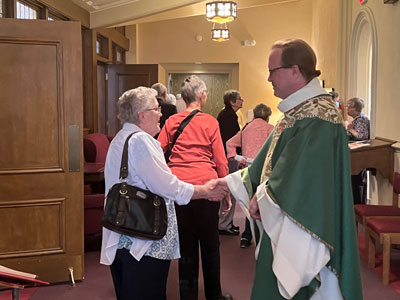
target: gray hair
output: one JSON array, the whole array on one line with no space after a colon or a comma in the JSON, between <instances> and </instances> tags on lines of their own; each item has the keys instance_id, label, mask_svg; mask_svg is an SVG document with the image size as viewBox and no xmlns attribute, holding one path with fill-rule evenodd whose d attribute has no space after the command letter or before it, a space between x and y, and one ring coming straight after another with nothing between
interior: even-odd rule
<instances>
[{"instance_id":1,"label":"gray hair","mask_svg":"<svg viewBox=\"0 0 400 300\"><path fill-rule=\"evenodd\" d=\"M195 75L191 75L185 79L181 86L181 95L183 99L187 105L191 103L196 101L196 100L201 94L202 93L207 90L206 84L200 78Z\"/></svg>"},{"instance_id":2,"label":"gray hair","mask_svg":"<svg viewBox=\"0 0 400 300\"><path fill-rule=\"evenodd\" d=\"M253 109L254 119L259 118L260 118L266 121L268 120L271 114L272 113L271 108L264 104L259 104Z\"/></svg>"},{"instance_id":3,"label":"gray hair","mask_svg":"<svg viewBox=\"0 0 400 300\"><path fill-rule=\"evenodd\" d=\"M361 112L364 107L364 100L358 97L354 97L350 99L349 98L348 103L351 103L355 110L359 113L361 113Z\"/></svg>"},{"instance_id":4,"label":"gray hair","mask_svg":"<svg viewBox=\"0 0 400 300\"><path fill-rule=\"evenodd\" d=\"M333 100L334 100L339 97L339 94L335 91L331 91L330 94L331 95Z\"/></svg>"},{"instance_id":5,"label":"gray hair","mask_svg":"<svg viewBox=\"0 0 400 300\"><path fill-rule=\"evenodd\" d=\"M129 90L123 93L119 99L117 103L118 111L118 118L122 124L127 123L132 123L138 125L140 121L139 118L139 112L140 112L146 109L151 108L151 99L157 95L157 93L154 89L146 87L137 87L137 88Z\"/></svg>"},{"instance_id":6,"label":"gray hair","mask_svg":"<svg viewBox=\"0 0 400 300\"><path fill-rule=\"evenodd\" d=\"M152 85L151 88L157 91L157 97L162 97L167 96L167 88L161 83L156 83Z\"/></svg>"},{"instance_id":7,"label":"gray hair","mask_svg":"<svg viewBox=\"0 0 400 300\"><path fill-rule=\"evenodd\" d=\"M166 102L171 104L176 105L176 99L175 95L171 94L167 94L167 100Z\"/></svg>"},{"instance_id":8,"label":"gray hair","mask_svg":"<svg viewBox=\"0 0 400 300\"><path fill-rule=\"evenodd\" d=\"M228 90L224 93L223 98L225 106L231 106L231 100L234 103L236 103L236 100L239 98L241 98L240 92L236 90Z\"/></svg>"}]
</instances>

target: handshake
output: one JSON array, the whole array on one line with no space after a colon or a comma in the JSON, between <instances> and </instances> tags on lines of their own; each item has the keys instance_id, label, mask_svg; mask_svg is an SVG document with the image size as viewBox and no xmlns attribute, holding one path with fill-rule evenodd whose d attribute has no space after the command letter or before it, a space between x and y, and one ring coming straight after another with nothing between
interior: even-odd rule
<instances>
[{"instance_id":1,"label":"handshake","mask_svg":"<svg viewBox=\"0 0 400 300\"><path fill-rule=\"evenodd\" d=\"M208 194L207 199L211 201L219 201L224 200L221 204L221 211L222 215L226 215L230 210L232 205L228 186L225 178L220 178L218 179L213 179L207 182L204 186L206 187L207 191Z\"/></svg>"},{"instance_id":2,"label":"handshake","mask_svg":"<svg viewBox=\"0 0 400 300\"><path fill-rule=\"evenodd\" d=\"M204 186L206 189L207 197L205 197L211 201L219 201L226 197L227 194L228 196L229 190L229 189L225 178L221 178L217 179L213 179L207 182Z\"/></svg>"},{"instance_id":3,"label":"handshake","mask_svg":"<svg viewBox=\"0 0 400 300\"><path fill-rule=\"evenodd\" d=\"M223 200L221 206L221 214L224 215L229 212L232 205L228 186L225 178L221 178L217 179L213 179L209 181L203 185L194 185L194 193L191 199L207 199L211 201L219 201Z\"/></svg>"}]
</instances>

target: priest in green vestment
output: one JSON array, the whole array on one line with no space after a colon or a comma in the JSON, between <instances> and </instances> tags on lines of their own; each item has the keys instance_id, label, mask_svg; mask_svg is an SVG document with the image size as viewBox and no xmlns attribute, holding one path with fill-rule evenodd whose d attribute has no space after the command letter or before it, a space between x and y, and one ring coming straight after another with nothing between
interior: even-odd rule
<instances>
[{"instance_id":1,"label":"priest in green vestment","mask_svg":"<svg viewBox=\"0 0 400 300\"><path fill-rule=\"evenodd\" d=\"M282 99L278 106L283 115L251 166L227 176L226 180L231 192L244 209L248 217L256 220L252 227L258 241L256 252L257 264L251 300L282 300L280 299L309 300L361 300L362 296L357 239L351 187L350 156L346 132L341 115L331 97L320 85L317 77L321 74L316 68L316 57L314 51L305 41L295 39L277 41L273 46L269 58L269 80L273 85L274 95Z\"/></svg>"}]
</instances>

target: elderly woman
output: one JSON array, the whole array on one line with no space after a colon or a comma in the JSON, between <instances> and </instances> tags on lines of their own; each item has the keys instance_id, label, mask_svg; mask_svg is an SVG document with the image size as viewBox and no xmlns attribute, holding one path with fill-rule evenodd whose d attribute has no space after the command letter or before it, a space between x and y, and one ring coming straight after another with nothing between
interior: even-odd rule
<instances>
[{"instance_id":1,"label":"elderly woman","mask_svg":"<svg viewBox=\"0 0 400 300\"><path fill-rule=\"evenodd\" d=\"M242 155L248 158L254 158L274 128L274 126L268 123L271 112L271 108L263 104L258 104L253 110L254 119L250 122L245 125L243 129L227 141L226 146L228 159L233 159L237 155L236 148L241 146L242 150ZM246 167L247 165L245 158L241 163L241 167Z\"/></svg>"},{"instance_id":2,"label":"elderly woman","mask_svg":"<svg viewBox=\"0 0 400 300\"><path fill-rule=\"evenodd\" d=\"M361 111L364 107L364 103L363 99L356 97L347 100L347 114L354 119L353 120L352 123L347 126L347 130L350 141L366 140L370 138L370 121L368 117Z\"/></svg>"},{"instance_id":3,"label":"elderly woman","mask_svg":"<svg viewBox=\"0 0 400 300\"><path fill-rule=\"evenodd\" d=\"M349 116L353 118L352 123L347 126L347 133L350 141L354 141L367 140L370 138L370 121L366 115L361 112L364 107L364 101L360 98L356 97L348 100L347 103L347 112ZM356 175L352 175L352 180L353 198L354 204L362 204L366 203L367 191L367 178L366 169L363 169L360 173Z\"/></svg>"},{"instance_id":4,"label":"elderly woman","mask_svg":"<svg viewBox=\"0 0 400 300\"><path fill-rule=\"evenodd\" d=\"M176 207L181 251L181 258L179 262L179 272L180 294L181 300L198 298L199 245L200 245L205 295L207 300L231 299L222 297L220 279L220 262L218 224L219 202L211 202L205 199L192 202L185 206ZM211 179L225 177L228 173L227 162L224 151L218 123L216 119L208 114L200 112L195 115L184 129L172 148L169 164L172 172L181 180L195 184L202 184ZM164 151L170 148L176 131L183 120L194 110L200 110L205 106L207 99L207 91L205 83L196 76L190 76L182 83L181 94L187 106L186 110L172 116L167 120L158 138Z\"/></svg>"},{"instance_id":5,"label":"elderly woman","mask_svg":"<svg viewBox=\"0 0 400 300\"><path fill-rule=\"evenodd\" d=\"M270 108L264 104L258 104L253 110L254 119L245 125L244 128L226 142L227 155L228 159L233 160L237 154L236 149L241 146L242 150L242 154L244 157L239 163L239 169L248 166L246 158L254 159L264 143L275 127L268 123L270 115L272 113ZM248 248L251 244L252 237L249 220L246 217L245 224L245 229L241 235L240 248Z\"/></svg>"},{"instance_id":6,"label":"elderly woman","mask_svg":"<svg viewBox=\"0 0 400 300\"><path fill-rule=\"evenodd\" d=\"M123 126L111 143L107 155L105 169L105 183L107 192L114 184L119 182L119 172L124 143L130 133L136 132L129 141L128 154L129 158L128 171L128 184L150 191L163 197L166 202L168 218L168 227L166 235L160 240L146 240L129 237L103 228L103 236L100 263L110 266L116 294L119 300L124 299L166 299L166 282L171 259L179 258L179 248L178 231L174 203L185 205L189 203L190 199L202 199L206 198L221 199L225 196L226 192L221 186L212 181L202 185L195 185L183 182L173 175L166 164L160 144L152 137L160 131L159 122L161 115L159 105L156 99L156 91L150 88L141 87L125 92L118 101L119 112L118 117ZM219 202L213 202L216 206Z\"/></svg>"}]
</instances>

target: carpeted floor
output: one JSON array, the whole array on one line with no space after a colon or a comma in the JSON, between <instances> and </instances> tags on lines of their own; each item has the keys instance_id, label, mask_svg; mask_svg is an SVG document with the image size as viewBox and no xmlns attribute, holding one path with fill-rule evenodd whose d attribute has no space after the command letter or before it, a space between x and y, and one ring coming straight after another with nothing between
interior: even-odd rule
<instances>
[{"instance_id":1,"label":"carpeted floor","mask_svg":"<svg viewBox=\"0 0 400 300\"><path fill-rule=\"evenodd\" d=\"M398 295L398 299L400 299L400 249L396 247L392 247L391 252L390 274L389 281L389 285ZM359 232L358 238L359 248L361 260L369 271L372 271L368 266L367 259L367 254L365 250L365 239L363 234ZM382 280L381 276L382 272L382 248L378 246L377 251L375 258L375 264L376 266L374 270L378 276L380 281ZM386 299L384 298L378 298L381 299Z\"/></svg>"},{"instance_id":2,"label":"carpeted floor","mask_svg":"<svg viewBox=\"0 0 400 300\"><path fill-rule=\"evenodd\" d=\"M99 251L85 252L85 278L82 282L77 282L75 288L68 284L57 284L46 287L42 287L21 291L20 300L79 300L83 299L98 300L111 300L115 298L111 276L108 267L99 264ZM243 249L239 248L240 236L220 236L221 244L221 280L223 292L232 294L235 300L249 300L250 296L254 274L255 263L254 258L254 245L247 249ZM392 271L390 287L382 285L379 273L379 263L376 271L369 269L364 257L364 249L361 247L361 269L364 300L396 300L400 299L400 250L396 249L392 250ZM168 282L167 293L168 300L179 300L177 265L177 261L173 261L171 265ZM244 229L244 216L242 212L238 211L235 216L235 223ZM200 275L199 286L199 300L204 300L203 282ZM8 291L0 293L0 300L11 300L11 293ZM359 242L363 246L363 237L360 235Z\"/></svg>"}]
</instances>

